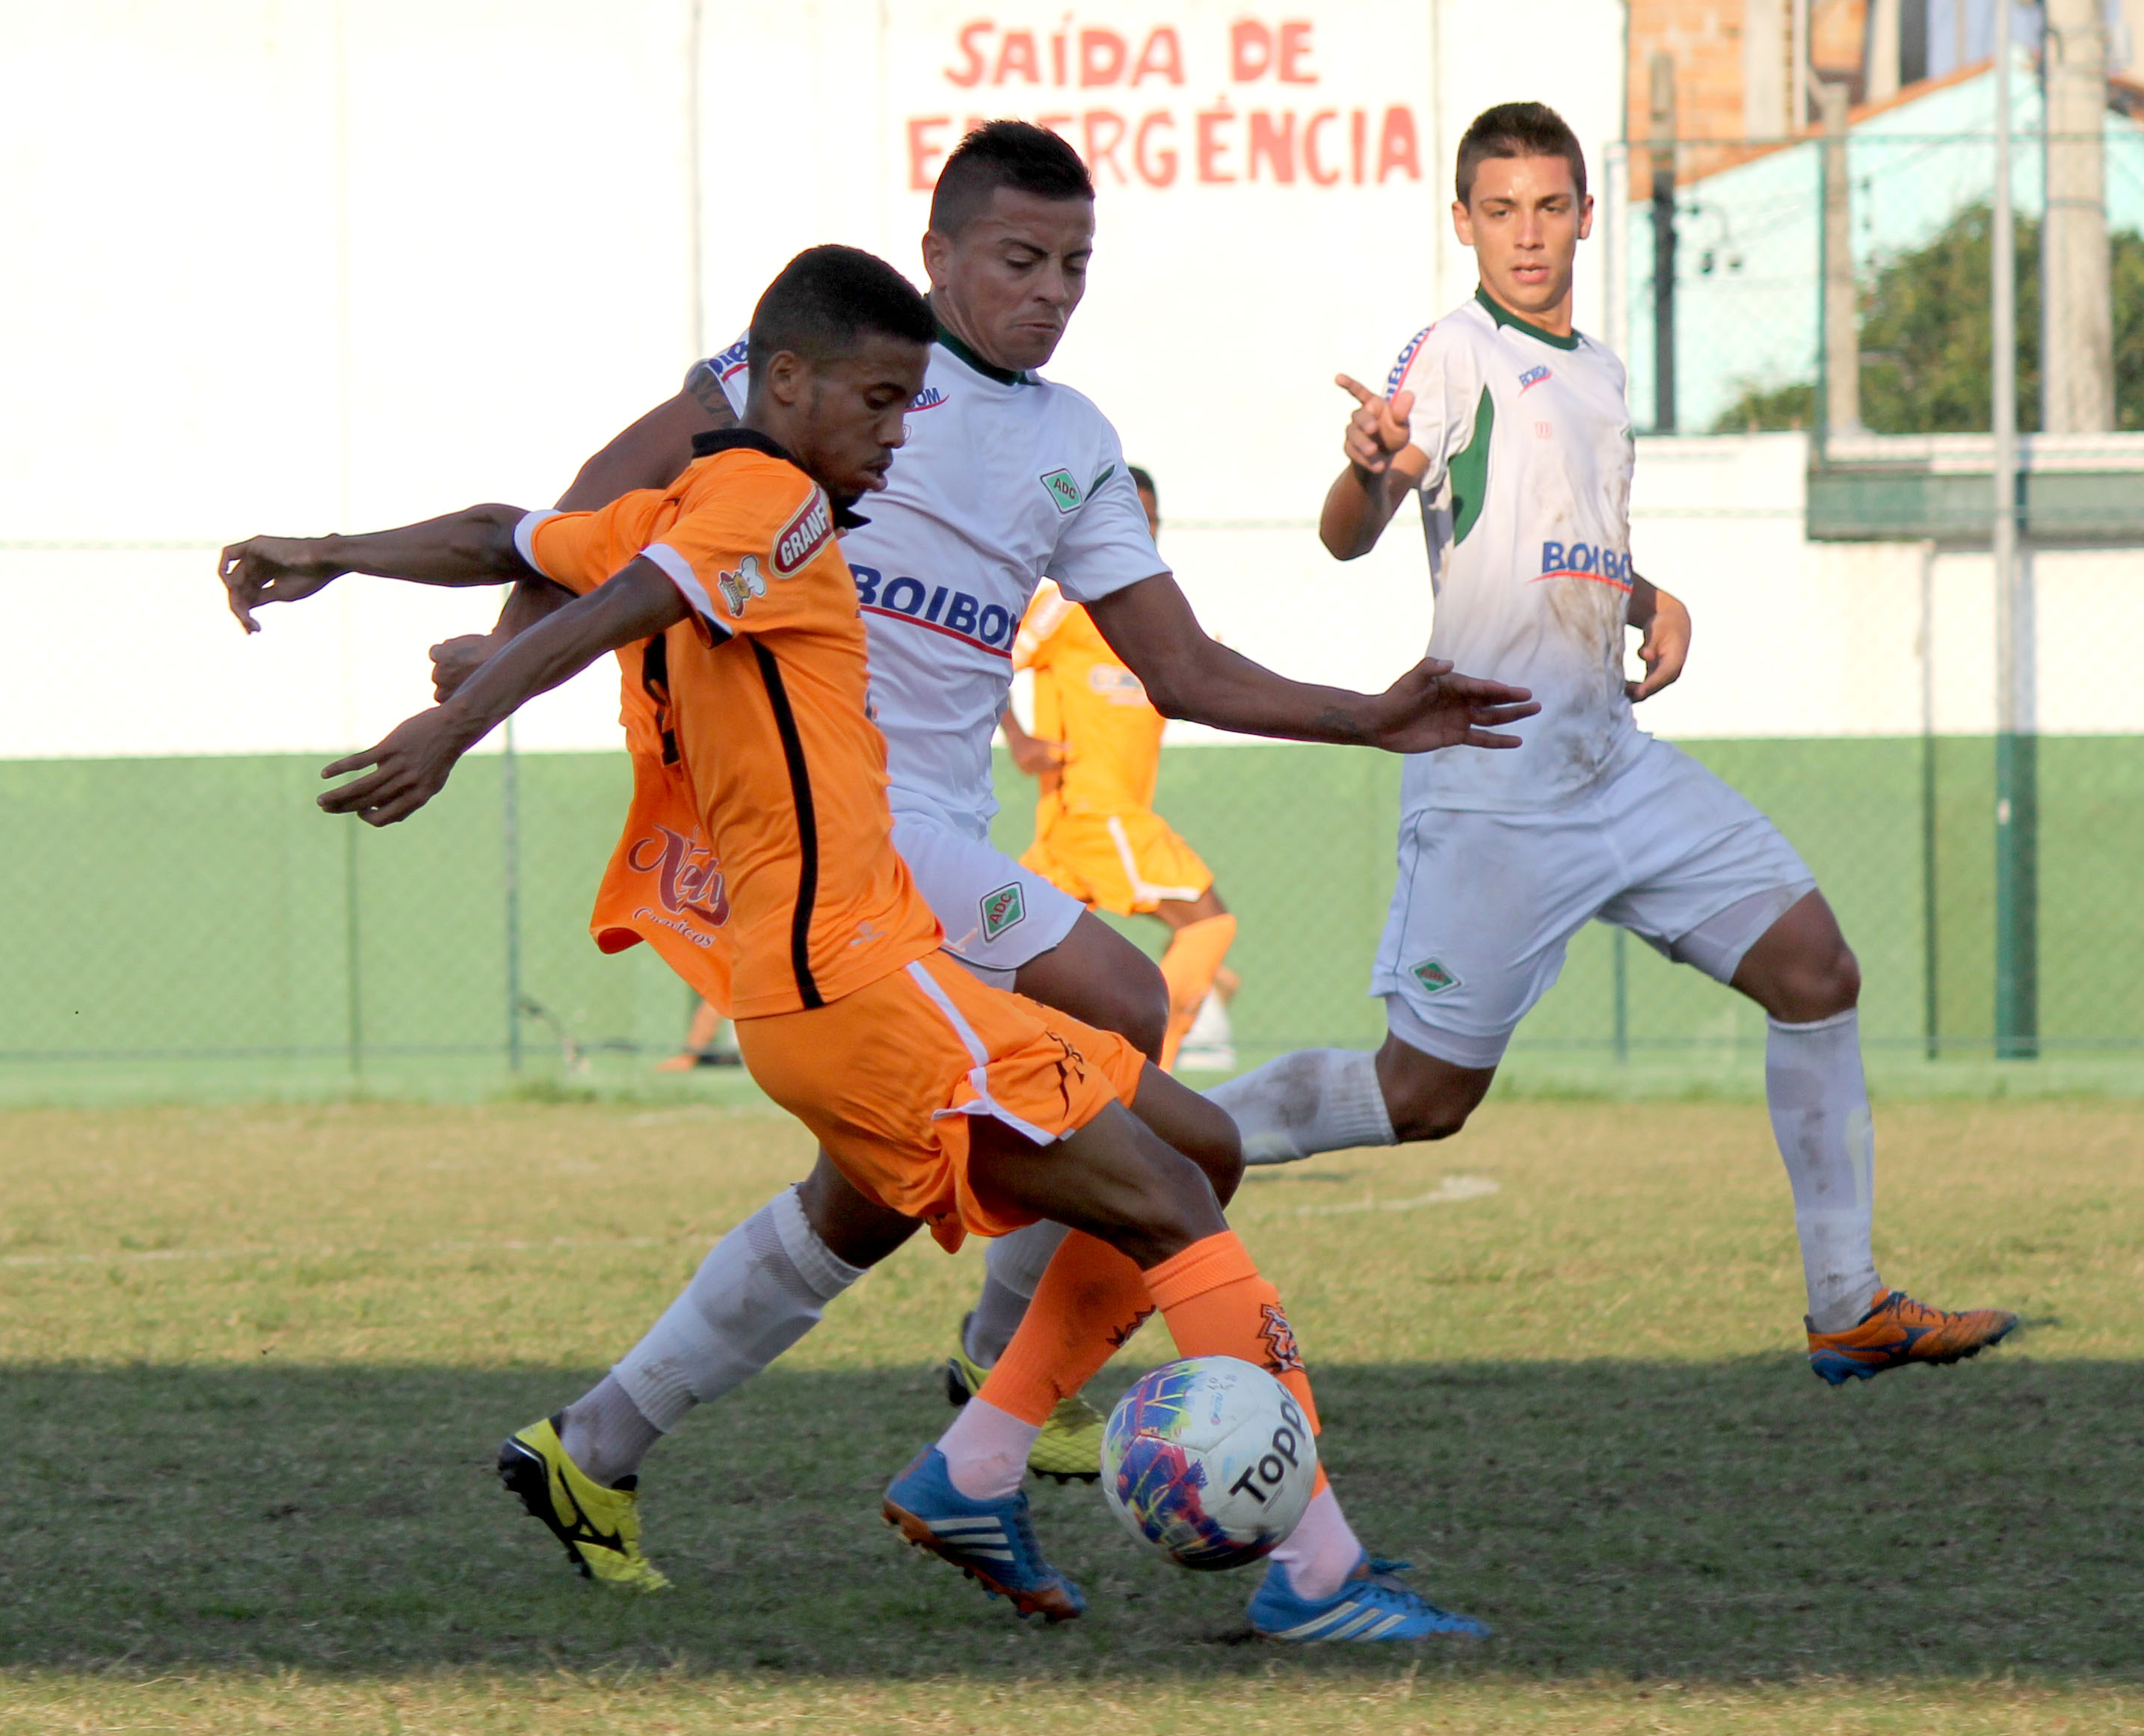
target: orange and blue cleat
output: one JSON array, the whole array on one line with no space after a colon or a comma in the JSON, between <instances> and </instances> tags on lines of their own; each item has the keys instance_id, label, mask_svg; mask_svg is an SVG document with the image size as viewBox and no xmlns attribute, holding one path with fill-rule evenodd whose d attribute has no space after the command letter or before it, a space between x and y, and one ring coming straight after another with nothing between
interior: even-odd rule
<instances>
[{"instance_id":1,"label":"orange and blue cleat","mask_svg":"<svg viewBox=\"0 0 2144 1736\"><path fill-rule=\"evenodd\" d=\"M1878 1290L1869 1309L1854 1327L1835 1333L1819 1333L1806 1321L1809 1357L1814 1373L1834 1387L1850 1379L1865 1380L1883 1371L1913 1363L1948 1364L1973 1357L1984 1348L1999 1342L2019 1323L2014 1313L1990 1308L1951 1312L1925 1306L1902 1292L1885 1288Z\"/></svg>"}]
</instances>

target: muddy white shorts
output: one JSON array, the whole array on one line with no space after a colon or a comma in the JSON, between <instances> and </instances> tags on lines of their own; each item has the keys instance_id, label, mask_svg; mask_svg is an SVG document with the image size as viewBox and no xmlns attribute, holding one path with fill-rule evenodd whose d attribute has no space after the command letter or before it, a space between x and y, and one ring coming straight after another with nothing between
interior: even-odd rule
<instances>
[{"instance_id":1,"label":"muddy white shorts","mask_svg":"<svg viewBox=\"0 0 2144 1736\"><path fill-rule=\"evenodd\" d=\"M1816 883L1797 852L1767 817L1716 775L1672 746L1654 740L1616 776L1556 810L1511 813L1428 808L1402 816L1397 883L1369 992L1386 999L1390 1031L1407 1044L1462 1068L1496 1067L1516 1024L1557 980L1571 937L1595 917L1631 930L1665 955L1728 982L1749 947Z\"/></svg>"},{"instance_id":2,"label":"muddy white shorts","mask_svg":"<svg viewBox=\"0 0 2144 1736\"><path fill-rule=\"evenodd\" d=\"M981 841L918 816L895 814L891 842L907 864L921 893L945 930L945 947L985 982L1009 989L1014 971L1063 941L1084 907L1040 875Z\"/></svg>"}]
</instances>

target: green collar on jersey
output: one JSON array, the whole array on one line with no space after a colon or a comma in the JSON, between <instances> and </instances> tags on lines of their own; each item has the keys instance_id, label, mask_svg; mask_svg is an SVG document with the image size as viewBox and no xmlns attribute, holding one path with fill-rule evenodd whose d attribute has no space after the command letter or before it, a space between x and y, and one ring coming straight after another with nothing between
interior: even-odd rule
<instances>
[{"instance_id":1,"label":"green collar on jersey","mask_svg":"<svg viewBox=\"0 0 2144 1736\"><path fill-rule=\"evenodd\" d=\"M936 323L936 340L968 366L987 377L1007 385L1031 383L1026 372L1005 370L986 361L939 320Z\"/></svg>"},{"instance_id":2,"label":"green collar on jersey","mask_svg":"<svg viewBox=\"0 0 2144 1736\"><path fill-rule=\"evenodd\" d=\"M1510 326L1541 342L1563 350L1576 350L1579 341L1576 334L1556 335L1529 322L1504 307L1491 296L1484 286L1477 285L1476 298L1499 326Z\"/></svg>"}]
</instances>

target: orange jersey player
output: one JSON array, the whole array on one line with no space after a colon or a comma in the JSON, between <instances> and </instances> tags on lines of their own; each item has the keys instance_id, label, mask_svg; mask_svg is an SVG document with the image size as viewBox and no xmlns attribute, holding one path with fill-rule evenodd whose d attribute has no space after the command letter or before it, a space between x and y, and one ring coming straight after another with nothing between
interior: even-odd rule
<instances>
[{"instance_id":1,"label":"orange jersey player","mask_svg":"<svg viewBox=\"0 0 2144 1736\"><path fill-rule=\"evenodd\" d=\"M882 484L933 334L929 310L901 276L866 253L821 246L791 262L754 311L752 396L741 430L707 437L704 453L671 488L630 494L596 513L561 513L487 506L370 537L255 540L226 550L222 569L236 608L305 595L352 570L449 585L548 578L578 598L514 640L442 704L327 770L365 774L320 797L322 806L384 826L409 816L441 788L456 761L516 707L620 646L662 636L678 762L726 880L739 1046L757 1079L811 1128L854 1187L891 1209L925 1219L945 1247L1047 1218L1071 1227L1020 1329L980 1395L888 1490L885 1515L910 1538L1030 1610L1062 1620L1084 1607L1078 1589L1043 1560L1018 1482L1031 1441L1054 1404L1085 1383L1139 1319L1158 1307L1184 1353L1232 1355L1269 1367L1314 1420L1312 1394L1278 1299L1221 1215L1240 1170L1226 1118L1145 1062L1128 1042L980 983L940 951L940 930L891 843L883 742L866 715L866 634L834 533L849 502ZM520 1430L501 1451L501 1474L586 1570L645 1590L663 1583L638 1549L635 1480L607 1486L587 1473L548 1421ZM1367 1619L1428 1634L1479 1627L1437 1610L1369 1560L1322 1480L1306 1525L1354 1564L1332 1598L1302 1599L1278 1562L1258 1594L1284 1628ZM1432 739L1498 745L1486 727L1526 711L1511 690L1439 675L1417 700L1420 727Z\"/></svg>"},{"instance_id":2,"label":"orange jersey player","mask_svg":"<svg viewBox=\"0 0 2144 1736\"><path fill-rule=\"evenodd\" d=\"M1017 766L1040 781L1034 842L1020 862L1093 909L1158 916L1173 932L1159 965L1170 996L1169 1023L1160 1060L1170 1070L1221 970L1238 925L1213 886L1213 875L1197 853L1153 808L1164 722L1135 674L1117 656L1084 610L1047 582L1039 588L1014 644L1013 665L1033 673L1035 729L1030 736L1008 709L1002 723ZM1151 476L1134 466L1130 471L1151 530L1159 531L1158 499Z\"/></svg>"}]
</instances>

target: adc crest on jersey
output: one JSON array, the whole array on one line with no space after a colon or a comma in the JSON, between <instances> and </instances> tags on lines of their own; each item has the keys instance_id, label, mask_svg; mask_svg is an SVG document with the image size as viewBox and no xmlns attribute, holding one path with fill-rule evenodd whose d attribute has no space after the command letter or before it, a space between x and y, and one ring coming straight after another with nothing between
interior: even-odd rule
<instances>
[{"instance_id":1,"label":"adc crest on jersey","mask_svg":"<svg viewBox=\"0 0 2144 1736\"><path fill-rule=\"evenodd\" d=\"M1060 469L1042 475L1040 479L1060 513L1069 513L1077 509L1083 502L1083 492L1070 469Z\"/></svg>"},{"instance_id":2,"label":"adc crest on jersey","mask_svg":"<svg viewBox=\"0 0 2144 1736\"><path fill-rule=\"evenodd\" d=\"M741 617L750 600L766 596L767 589L766 579L761 573L756 555L747 555L736 573L724 572L718 576L717 586L733 618Z\"/></svg>"},{"instance_id":3,"label":"adc crest on jersey","mask_svg":"<svg viewBox=\"0 0 2144 1736\"><path fill-rule=\"evenodd\" d=\"M824 492L816 489L779 532L774 543L772 567L775 578L787 579L801 572L835 534L830 502Z\"/></svg>"},{"instance_id":4,"label":"adc crest on jersey","mask_svg":"<svg viewBox=\"0 0 2144 1736\"><path fill-rule=\"evenodd\" d=\"M984 941L993 942L1025 918L1024 900L1020 885L1014 881L985 894L979 902Z\"/></svg>"}]
</instances>

